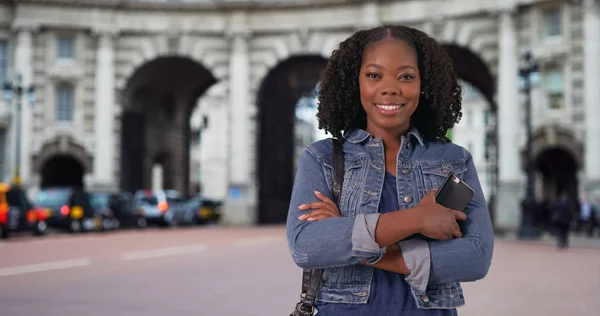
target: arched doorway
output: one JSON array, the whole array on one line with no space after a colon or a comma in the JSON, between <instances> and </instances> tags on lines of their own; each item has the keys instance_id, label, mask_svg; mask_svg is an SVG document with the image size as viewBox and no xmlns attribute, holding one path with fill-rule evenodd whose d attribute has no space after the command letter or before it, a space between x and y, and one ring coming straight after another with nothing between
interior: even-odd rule
<instances>
[{"instance_id":1,"label":"arched doorway","mask_svg":"<svg viewBox=\"0 0 600 316\"><path fill-rule=\"evenodd\" d=\"M85 172L83 164L73 156L66 154L57 154L47 160L43 165L41 169L41 181L40 186L41 188L52 187L69 187L84 188L84 174Z\"/></svg>"},{"instance_id":2,"label":"arched doorway","mask_svg":"<svg viewBox=\"0 0 600 316\"><path fill-rule=\"evenodd\" d=\"M159 57L140 66L130 78L123 93L123 105L124 109L121 119L121 150L120 185L122 190L132 192L142 189L149 189L152 185L152 172L156 157L160 155L169 164L162 164L162 171L164 188L177 190L187 195L189 189L190 117L199 97L217 81L210 71L194 60L183 57Z\"/></svg>"},{"instance_id":3,"label":"arched doorway","mask_svg":"<svg viewBox=\"0 0 600 316\"><path fill-rule=\"evenodd\" d=\"M550 204L560 196L564 194L568 197L572 209L578 211L579 195L578 189L579 187L577 175L579 167L573 153L563 147L558 146L548 148L539 153L534 159L536 196L540 203L534 216L533 223L537 228L546 229L552 231L551 213Z\"/></svg>"},{"instance_id":4,"label":"arched doorway","mask_svg":"<svg viewBox=\"0 0 600 316\"><path fill-rule=\"evenodd\" d=\"M258 204L259 210L258 223L280 223L285 222L293 184L295 151L296 105L302 96L313 92L321 74L326 65L327 60L320 56L296 56L283 61L270 71L262 83L258 93L258 102L259 112L257 173L259 185Z\"/></svg>"},{"instance_id":5,"label":"arched doorway","mask_svg":"<svg viewBox=\"0 0 600 316\"><path fill-rule=\"evenodd\" d=\"M554 200L563 193L567 194L570 198L576 201L578 198L578 183L577 174L579 167L575 157L568 149L556 146L548 148L539 153L534 161L535 168L541 178L536 181L537 186L541 192L541 198L545 200Z\"/></svg>"},{"instance_id":6,"label":"arched doorway","mask_svg":"<svg viewBox=\"0 0 600 316\"><path fill-rule=\"evenodd\" d=\"M468 48L454 44L443 44L446 51L452 59L458 76L463 83L463 118L449 134L453 140L469 150L474 158L478 171L480 182L488 203L490 212L493 220L495 216L494 208L498 185L498 175L497 126L496 122L497 106L494 100L496 89L496 83L489 66L480 56Z\"/></svg>"},{"instance_id":7,"label":"arched doorway","mask_svg":"<svg viewBox=\"0 0 600 316\"><path fill-rule=\"evenodd\" d=\"M93 155L84 148L74 137L63 135L47 140L44 144L41 149L34 154L32 158L32 163L33 169L36 175L36 181L39 180L40 188L61 186L78 187L85 188L84 178L85 174L91 173L93 164Z\"/></svg>"},{"instance_id":8,"label":"arched doorway","mask_svg":"<svg viewBox=\"0 0 600 316\"><path fill-rule=\"evenodd\" d=\"M579 185L578 174L583 165L583 145L576 137L572 130L569 128L551 124L540 127L535 130L532 135L532 152L534 168L534 181L536 197L538 201L543 203L542 207L536 215L535 221L535 225L539 227L548 224L549 217L548 210L545 206L563 193L567 195L576 207L579 197ZM521 153L521 167L525 172L526 168L526 152L524 149Z\"/></svg>"}]
</instances>

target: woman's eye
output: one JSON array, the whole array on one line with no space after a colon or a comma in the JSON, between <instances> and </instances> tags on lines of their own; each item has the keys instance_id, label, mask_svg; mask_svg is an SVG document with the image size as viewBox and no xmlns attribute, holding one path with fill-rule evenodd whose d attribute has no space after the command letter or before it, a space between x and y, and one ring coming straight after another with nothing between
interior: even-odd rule
<instances>
[{"instance_id":1,"label":"woman's eye","mask_svg":"<svg viewBox=\"0 0 600 316\"><path fill-rule=\"evenodd\" d=\"M401 75L399 79L405 80L409 80L414 79L414 76L412 75L407 74L405 75Z\"/></svg>"},{"instance_id":2,"label":"woman's eye","mask_svg":"<svg viewBox=\"0 0 600 316\"><path fill-rule=\"evenodd\" d=\"M379 75L374 73L368 73L365 75L369 78L379 78Z\"/></svg>"}]
</instances>

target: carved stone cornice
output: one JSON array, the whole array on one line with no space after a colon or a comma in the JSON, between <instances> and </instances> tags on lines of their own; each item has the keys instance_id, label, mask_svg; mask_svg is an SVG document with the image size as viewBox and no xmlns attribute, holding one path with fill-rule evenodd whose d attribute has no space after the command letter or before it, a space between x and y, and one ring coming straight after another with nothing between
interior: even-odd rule
<instances>
[{"instance_id":1,"label":"carved stone cornice","mask_svg":"<svg viewBox=\"0 0 600 316\"><path fill-rule=\"evenodd\" d=\"M13 0L13 4L29 4L52 5L87 7L101 7L119 9L161 10L171 10L175 11L188 10L220 10L224 11L237 10L268 9L291 8L306 8L352 4L358 4L368 2L374 0L287 0L263 2L259 2L251 0L228 0L216 2L197 0L189 0L178 3L157 0L139 1L117 0Z\"/></svg>"},{"instance_id":2,"label":"carved stone cornice","mask_svg":"<svg viewBox=\"0 0 600 316\"><path fill-rule=\"evenodd\" d=\"M25 4L54 5L66 6L89 7L109 7L117 8L122 0L11 0L14 5Z\"/></svg>"}]
</instances>

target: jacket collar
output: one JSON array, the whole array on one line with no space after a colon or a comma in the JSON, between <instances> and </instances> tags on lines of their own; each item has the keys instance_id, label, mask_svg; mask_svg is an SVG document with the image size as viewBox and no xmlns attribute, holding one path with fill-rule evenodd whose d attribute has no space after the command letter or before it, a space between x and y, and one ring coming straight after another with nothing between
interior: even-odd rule
<instances>
[{"instance_id":1,"label":"jacket collar","mask_svg":"<svg viewBox=\"0 0 600 316\"><path fill-rule=\"evenodd\" d=\"M368 139L373 137L371 134L364 130L359 128L352 128L345 132L344 131L343 137L348 141L355 144L360 143ZM422 137L418 130L414 127L412 127L407 134L408 140L412 140L411 138L415 138L420 145L425 145Z\"/></svg>"}]
</instances>

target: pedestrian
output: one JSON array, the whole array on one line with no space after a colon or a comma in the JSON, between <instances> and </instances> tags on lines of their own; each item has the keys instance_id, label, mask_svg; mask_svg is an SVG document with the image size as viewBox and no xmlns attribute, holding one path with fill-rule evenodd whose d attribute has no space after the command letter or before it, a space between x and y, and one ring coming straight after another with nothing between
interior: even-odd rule
<instances>
[{"instance_id":1,"label":"pedestrian","mask_svg":"<svg viewBox=\"0 0 600 316\"><path fill-rule=\"evenodd\" d=\"M564 249L568 248L569 244L569 231L575 218L572 204L570 202L567 194L563 192L554 200L551 206L552 222L555 229L556 234L557 238L557 247L560 249Z\"/></svg>"},{"instance_id":2,"label":"pedestrian","mask_svg":"<svg viewBox=\"0 0 600 316\"><path fill-rule=\"evenodd\" d=\"M581 231L587 234L587 236L591 238L593 234L596 224L596 210L595 206L592 202L587 194L584 197L582 204L580 202L580 208L579 215L577 219L577 225L575 230L579 233Z\"/></svg>"},{"instance_id":3,"label":"pedestrian","mask_svg":"<svg viewBox=\"0 0 600 316\"><path fill-rule=\"evenodd\" d=\"M483 195L471 154L464 148L451 143L444 135L461 119L461 89L452 61L440 44L421 31L405 26L388 26L359 31L341 43L329 60L319 83L318 126L343 142L344 172L339 207L332 200L335 165L339 160L334 159L334 142L330 139L318 141L308 146L300 156L287 219L287 236L292 257L296 264L305 269L323 269L314 306L319 316L386 315L416 316L421 315L457 315L457 308L465 303L460 283L479 280L485 277L491 264L494 236L487 204ZM452 172L474 189L475 194L464 210L450 210L436 203L434 192ZM302 308L305 312L294 315L310 315L310 309Z\"/></svg>"}]
</instances>

